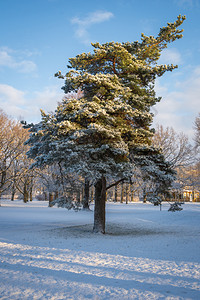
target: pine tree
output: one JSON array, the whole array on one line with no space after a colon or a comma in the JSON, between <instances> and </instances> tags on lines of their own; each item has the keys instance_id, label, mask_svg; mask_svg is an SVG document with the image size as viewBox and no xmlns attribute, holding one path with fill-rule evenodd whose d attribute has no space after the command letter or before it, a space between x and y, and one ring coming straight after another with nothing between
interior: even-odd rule
<instances>
[{"instance_id":1,"label":"pine tree","mask_svg":"<svg viewBox=\"0 0 200 300\"><path fill-rule=\"evenodd\" d=\"M60 71L55 76L65 79L64 89L65 93L72 93L71 98L65 97L54 112L49 114L42 113L42 121L38 124L29 126L33 132L28 142L32 147L27 155L36 160L35 165L40 166L61 161L68 172L80 174L89 180L93 179L95 188L94 232L105 233L105 216L106 182L110 177L117 180L131 178L135 167L140 167L153 176L158 179L162 168L162 179L169 183L173 180L173 174L168 173L168 167L164 161L155 167L156 161L154 154L161 155L158 150L153 149L151 145L151 138L154 130L150 128L153 116L149 109L161 99L156 97L154 87L156 76L161 76L167 71L171 71L177 67L172 65L158 65L157 62L163 49L171 42L182 37L182 30L177 29L184 21L185 17L178 16L177 21L162 28L156 38L152 36L148 37L142 34L141 42L127 43L117 43L113 42L102 44L96 43L91 45L95 48L92 53L83 53L69 60L69 71L63 76ZM72 94L82 90L80 99Z\"/></svg>"}]
</instances>

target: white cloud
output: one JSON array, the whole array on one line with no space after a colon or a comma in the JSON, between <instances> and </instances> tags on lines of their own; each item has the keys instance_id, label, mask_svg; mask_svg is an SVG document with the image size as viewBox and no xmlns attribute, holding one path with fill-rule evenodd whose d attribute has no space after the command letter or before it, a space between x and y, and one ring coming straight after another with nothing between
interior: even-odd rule
<instances>
[{"instance_id":1,"label":"white cloud","mask_svg":"<svg viewBox=\"0 0 200 300\"><path fill-rule=\"evenodd\" d=\"M199 0L175 0L175 3L182 8L192 8L198 6L199 6Z\"/></svg>"},{"instance_id":2,"label":"white cloud","mask_svg":"<svg viewBox=\"0 0 200 300\"><path fill-rule=\"evenodd\" d=\"M51 112L49 111L55 110L57 103L63 98L64 94L60 87L60 83L59 85L50 86L46 87L41 91L35 91L34 95L33 95L35 103L36 103L38 107L45 110L47 112Z\"/></svg>"},{"instance_id":3,"label":"white cloud","mask_svg":"<svg viewBox=\"0 0 200 300\"><path fill-rule=\"evenodd\" d=\"M97 24L109 20L113 17L113 13L106 11L97 11L92 13L89 13L87 17L80 19L82 18L74 17L75 18L71 19L71 23L77 26L76 30L75 31L76 36L81 39L82 42L86 43L86 44L90 42L88 30L93 24Z\"/></svg>"},{"instance_id":4,"label":"white cloud","mask_svg":"<svg viewBox=\"0 0 200 300\"><path fill-rule=\"evenodd\" d=\"M57 102L61 100L63 96L63 92L61 91L60 86L54 86L46 87L41 91L37 91L30 95L13 87L9 85L4 84L0 84L0 108L4 111L10 116L17 119L23 119L29 122L39 122L41 114L40 113L40 108L48 112L53 110L57 107Z\"/></svg>"},{"instance_id":5,"label":"white cloud","mask_svg":"<svg viewBox=\"0 0 200 300\"><path fill-rule=\"evenodd\" d=\"M25 93L16 89L13 87L6 84L0 84L0 103L5 103L9 106L11 100L11 98L13 103L17 103L15 104L18 105L24 104L24 99Z\"/></svg>"},{"instance_id":6,"label":"white cloud","mask_svg":"<svg viewBox=\"0 0 200 300\"><path fill-rule=\"evenodd\" d=\"M154 124L158 123L163 125L166 127L171 126L179 132L184 132L192 139L194 133L193 126L195 118L200 110L200 65L193 70L193 71L187 79L181 82L175 82L176 90L170 92L169 89L160 85L159 80L157 80L156 91L157 91L157 95L162 96L161 102L157 104L155 108L156 110Z\"/></svg>"},{"instance_id":7,"label":"white cloud","mask_svg":"<svg viewBox=\"0 0 200 300\"><path fill-rule=\"evenodd\" d=\"M182 61L181 55L180 53L177 49L173 48L169 49L165 49L163 50L160 58L159 61L160 64L175 64L173 65L180 64Z\"/></svg>"},{"instance_id":8,"label":"white cloud","mask_svg":"<svg viewBox=\"0 0 200 300\"><path fill-rule=\"evenodd\" d=\"M10 55L4 50L0 50L0 66L10 66L8 67L12 66L12 59Z\"/></svg>"},{"instance_id":9,"label":"white cloud","mask_svg":"<svg viewBox=\"0 0 200 300\"><path fill-rule=\"evenodd\" d=\"M19 70L20 73L31 73L37 70L35 69L37 68L35 63L33 61L27 60L23 60L23 61L15 63L14 68Z\"/></svg>"},{"instance_id":10,"label":"white cloud","mask_svg":"<svg viewBox=\"0 0 200 300\"><path fill-rule=\"evenodd\" d=\"M74 18L70 21L74 24L77 24L86 28L92 25L93 24L100 23L110 19L114 15L110 12L102 11L95 11L97 12L90 13L86 18L82 19L81 19L77 17Z\"/></svg>"},{"instance_id":11,"label":"white cloud","mask_svg":"<svg viewBox=\"0 0 200 300\"><path fill-rule=\"evenodd\" d=\"M6 67L17 70L18 72L25 73L30 73L36 71L36 65L33 61L24 59L20 59L14 56L14 51L10 49L6 48L0 48L0 68L2 67Z\"/></svg>"}]
</instances>

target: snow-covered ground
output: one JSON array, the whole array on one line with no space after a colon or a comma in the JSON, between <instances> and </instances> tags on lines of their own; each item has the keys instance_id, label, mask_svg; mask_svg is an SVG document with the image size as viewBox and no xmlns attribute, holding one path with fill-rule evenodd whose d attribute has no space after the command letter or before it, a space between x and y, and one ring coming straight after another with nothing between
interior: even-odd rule
<instances>
[{"instance_id":1,"label":"snow-covered ground","mask_svg":"<svg viewBox=\"0 0 200 300\"><path fill-rule=\"evenodd\" d=\"M107 203L107 217L106 235L92 234L93 212L76 212L54 207L49 208L47 202L35 201L25 204L21 201L14 201L2 200L0 210L0 299L35 299L72 299L76 300L83 299L171 299L200 299L200 204L190 203L183 205L184 210L176 213L168 212L169 205L164 203L162 211L150 204L136 203L129 204Z\"/></svg>"}]
</instances>

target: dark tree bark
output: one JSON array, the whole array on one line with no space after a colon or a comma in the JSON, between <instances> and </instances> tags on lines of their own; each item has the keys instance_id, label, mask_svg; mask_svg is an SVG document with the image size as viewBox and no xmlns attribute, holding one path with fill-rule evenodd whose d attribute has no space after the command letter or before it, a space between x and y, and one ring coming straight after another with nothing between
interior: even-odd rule
<instances>
[{"instance_id":1,"label":"dark tree bark","mask_svg":"<svg viewBox=\"0 0 200 300\"><path fill-rule=\"evenodd\" d=\"M29 193L28 192L28 186L26 182L24 183L23 194L23 202L26 203L28 202Z\"/></svg>"},{"instance_id":2,"label":"dark tree bark","mask_svg":"<svg viewBox=\"0 0 200 300\"><path fill-rule=\"evenodd\" d=\"M124 199L124 184L122 180L121 187L121 196L120 203L123 203Z\"/></svg>"},{"instance_id":3,"label":"dark tree bark","mask_svg":"<svg viewBox=\"0 0 200 300\"><path fill-rule=\"evenodd\" d=\"M118 185L115 185L115 191L114 198L114 202L117 202L118 196Z\"/></svg>"},{"instance_id":4,"label":"dark tree bark","mask_svg":"<svg viewBox=\"0 0 200 300\"><path fill-rule=\"evenodd\" d=\"M76 200L79 204L81 200L81 192L79 188L76 192Z\"/></svg>"},{"instance_id":5,"label":"dark tree bark","mask_svg":"<svg viewBox=\"0 0 200 300\"><path fill-rule=\"evenodd\" d=\"M49 195L49 207L52 207L53 206L51 202L54 200L54 196L52 192L50 192Z\"/></svg>"},{"instance_id":6,"label":"dark tree bark","mask_svg":"<svg viewBox=\"0 0 200 300\"><path fill-rule=\"evenodd\" d=\"M84 188L84 194L82 203L83 205L83 210L89 210L89 180L85 179Z\"/></svg>"},{"instance_id":7,"label":"dark tree bark","mask_svg":"<svg viewBox=\"0 0 200 300\"><path fill-rule=\"evenodd\" d=\"M48 201L47 192L44 192L44 197L45 199L43 200Z\"/></svg>"},{"instance_id":8,"label":"dark tree bark","mask_svg":"<svg viewBox=\"0 0 200 300\"><path fill-rule=\"evenodd\" d=\"M1 190L5 184L6 180L6 174L7 176L6 171L6 160L3 160L2 163L1 170L0 170L1 172L0 185Z\"/></svg>"},{"instance_id":9,"label":"dark tree bark","mask_svg":"<svg viewBox=\"0 0 200 300\"><path fill-rule=\"evenodd\" d=\"M95 187L95 199L94 218L94 223L93 232L97 233L101 233L104 234L105 232L105 212L106 194L106 178L103 176L96 182Z\"/></svg>"},{"instance_id":10,"label":"dark tree bark","mask_svg":"<svg viewBox=\"0 0 200 300\"><path fill-rule=\"evenodd\" d=\"M147 197L146 189L144 187L143 189L143 203L146 203Z\"/></svg>"},{"instance_id":11,"label":"dark tree bark","mask_svg":"<svg viewBox=\"0 0 200 300\"><path fill-rule=\"evenodd\" d=\"M15 193L14 189L11 194L11 201L14 201Z\"/></svg>"},{"instance_id":12,"label":"dark tree bark","mask_svg":"<svg viewBox=\"0 0 200 300\"><path fill-rule=\"evenodd\" d=\"M31 185L29 193L30 201L34 200L33 199L33 189Z\"/></svg>"}]
</instances>

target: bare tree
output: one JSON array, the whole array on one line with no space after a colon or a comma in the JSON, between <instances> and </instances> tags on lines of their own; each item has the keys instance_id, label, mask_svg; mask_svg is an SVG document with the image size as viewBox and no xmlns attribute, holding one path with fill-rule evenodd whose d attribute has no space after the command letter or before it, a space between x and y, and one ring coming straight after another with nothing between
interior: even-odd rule
<instances>
[{"instance_id":1,"label":"bare tree","mask_svg":"<svg viewBox=\"0 0 200 300\"><path fill-rule=\"evenodd\" d=\"M194 191L199 189L200 185L199 178L199 166L196 149L200 146L200 114L195 121L195 139L196 147L194 147L189 143L188 138L184 133L176 133L172 127L167 127L165 130L161 124L157 126L155 134L153 138L153 144L158 147L161 148L166 160L170 162L177 173L177 179L174 185L173 189L175 193L175 198L178 197L182 198L183 190L186 189L193 190L193 199L194 197Z\"/></svg>"},{"instance_id":2,"label":"bare tree","mask_svg":"<svg viewBox=\"0 0 200 300\"><path fill-rule=\"evenodd\" d=\"M29 167L34 162L27 158L26 153L30 147L24 143L29 136L28 130L23 128L22 124L18 121L13 120L9 117L0 109L0 196L4 191L9 191L11 194L11 200L14 200L15 193L18 191L23 194L25 202L32 198L33 180L34 171L29 169Z\"/></svg>"},{"instance_id":3,"label":"bare tree","mask_svg":"<svg viewBox=\"0 0 200 300\"><path fill-rule=\"evenodd\" d=\"M195 139L195 145L198 150L200 147L200 113L199 113L195 120L195 127L194 125L195 132L195 136L194 141Z\"/></svg>"},{"instance_id":4,"label":"bare tree","mask_svg":"<svg viewBox=\"0 0 200 300\"><path fill-rule=\"evenodd\" d=\"M0 194L9 188L13 185L14 179L16 176L16 172L13 171L13 168L16 162L23 153L25 149L24 143L27 138L28 134L26 130L24 130L19 122L12 120L0 109Z\"/></svg>"},{"instance_id":5,"label":"bare tree","mask_svg":"<svg viewBox=\"0 0 200 300\"><path fill-rule=\"evenodd\" d=\"M174 169L190 165L195 162L194 161L195 157L193 148L191 144L190 144L187 136L183 133L176 133L174 129L171 127L167 127L166 129L161 125L157 125L156 129L155 134L153 137L153 145L156 147L161 148L166 160L171 163L171 164Z\"/></svg>"}]
</instances>

